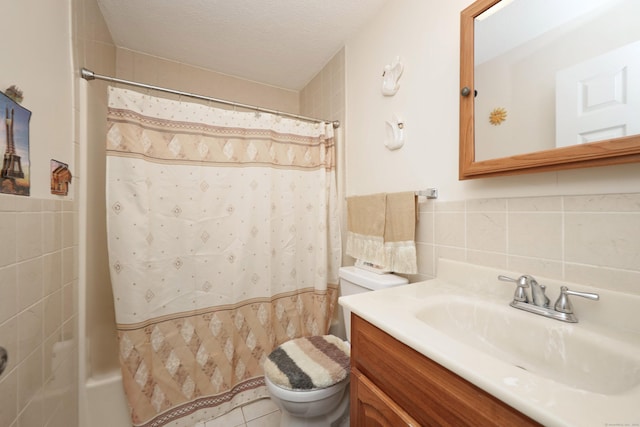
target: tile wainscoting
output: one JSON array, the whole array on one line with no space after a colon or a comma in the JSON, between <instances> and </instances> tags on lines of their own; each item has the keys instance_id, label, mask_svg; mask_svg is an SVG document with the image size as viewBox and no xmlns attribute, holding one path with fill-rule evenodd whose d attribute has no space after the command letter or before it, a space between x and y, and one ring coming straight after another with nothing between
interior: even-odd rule
<instances>
[{"instance_id":1,"label":"tile wainscoting","mask_svg":"<svg viewBox=\"0 0 640 427\"><path fill-rule=\"evenodd\" d=\"M622 194L483 199L460 201L428 201L420 204L419 219L416 235L419 274L411 277L411 281L426 280L435 277L436 260L441 257L567 281L634 294L640 294L640 193Z\"/></svg>"},{"instance_id":2,"label":"tile wainscoting","mask_svg":"<svg viewBox=\"0 0 640 427\"><path fill-rule=\"evenodd\" d=\"M9 354L8 366L0 378L0 395L4 400L0 406L0 426L76 426L77 412L77 349L76 332L77 306L76 302L77 284L77 213L74 202L0 195L0 345L6 348Z\"/></svg>"}]
</instances>

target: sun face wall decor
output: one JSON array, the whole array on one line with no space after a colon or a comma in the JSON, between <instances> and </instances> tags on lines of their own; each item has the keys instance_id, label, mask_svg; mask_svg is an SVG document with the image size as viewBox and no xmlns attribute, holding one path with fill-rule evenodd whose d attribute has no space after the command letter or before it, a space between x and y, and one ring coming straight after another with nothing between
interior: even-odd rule
<instances>
[{"instance_id":1,"label":"sun face wall decor","mask_svg":"<svg viewBox=\"0 0 640 427\"><path fill-rule=\"evenodd\" d=\"M503 107L498 107L491 111L489 115L489 121L492 125L496 126L500 125L506 120L507 116L507 112Z\"/></svg>"}]
</instances>

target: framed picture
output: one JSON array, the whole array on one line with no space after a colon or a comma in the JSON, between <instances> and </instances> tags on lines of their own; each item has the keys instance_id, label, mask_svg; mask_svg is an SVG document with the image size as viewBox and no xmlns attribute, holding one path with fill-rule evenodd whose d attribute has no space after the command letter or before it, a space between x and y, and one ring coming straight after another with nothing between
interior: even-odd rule
<instances>
[{"instance_id":1,"label":"framed picture","mask_svg":"<svg viewBox=\"0 0 640 427\"><path fill-rule=\"evenodd\" d=\"M0 131L0 148L3 154L2 168L0 172L0 192L4 193L29 196L30 192L30 185L29 136L29 124L31 112L20 105L0 91L0 118L4 117L5 132Z\"/></svg>"}]
</instances>

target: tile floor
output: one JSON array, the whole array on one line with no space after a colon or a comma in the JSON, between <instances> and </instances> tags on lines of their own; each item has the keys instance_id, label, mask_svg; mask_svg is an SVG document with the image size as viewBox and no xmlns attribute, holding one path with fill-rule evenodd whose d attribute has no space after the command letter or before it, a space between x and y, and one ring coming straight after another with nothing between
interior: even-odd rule
<instances>
[{"instance_id":1,"label":"tile floor","mask_svg":"<svg viewBox=\"0 0 640 427\"><path fill-rule=\"evenodd\" d=\"M280 410L270 399L266 398L255 401L240 408L237 408L221 417L202 423L198 423L195 427L280 427Z\"/></svg>"}]
</instances>

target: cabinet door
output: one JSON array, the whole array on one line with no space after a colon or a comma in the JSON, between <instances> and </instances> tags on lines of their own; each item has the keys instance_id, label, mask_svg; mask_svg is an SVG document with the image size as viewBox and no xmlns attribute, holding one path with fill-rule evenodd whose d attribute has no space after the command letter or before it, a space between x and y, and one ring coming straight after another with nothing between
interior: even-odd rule
<instances>
[{"instance_id":1,"label":"cabinet door","mask_svg":"<svg viewBox=\"0 0 640 427\"><path fill-rule=\"evenodd\" d=\"M468 381L402 343L358 316L352 313L351 330L352 413L352 419L359 419L352 406L357 406L361 418L368 417L369 421L352 425L359 426L453 426L485 427L506 426L540 426L536 422ZM367 386L359 386L363 381ZM357 390L353 389L355 382Z\"/></svg>"},{"instance_id":2,"label":"cabinet door","mask_svg":"<svg viewBox=\"0 0 640 427\"><path fill-rule=\"evenodd\" d=\"M352 369L351 374L351 427L398 427L402 426L411 427L419 427L418 423L361 373L356 369Z\"/></svg>"}]
</instances>

